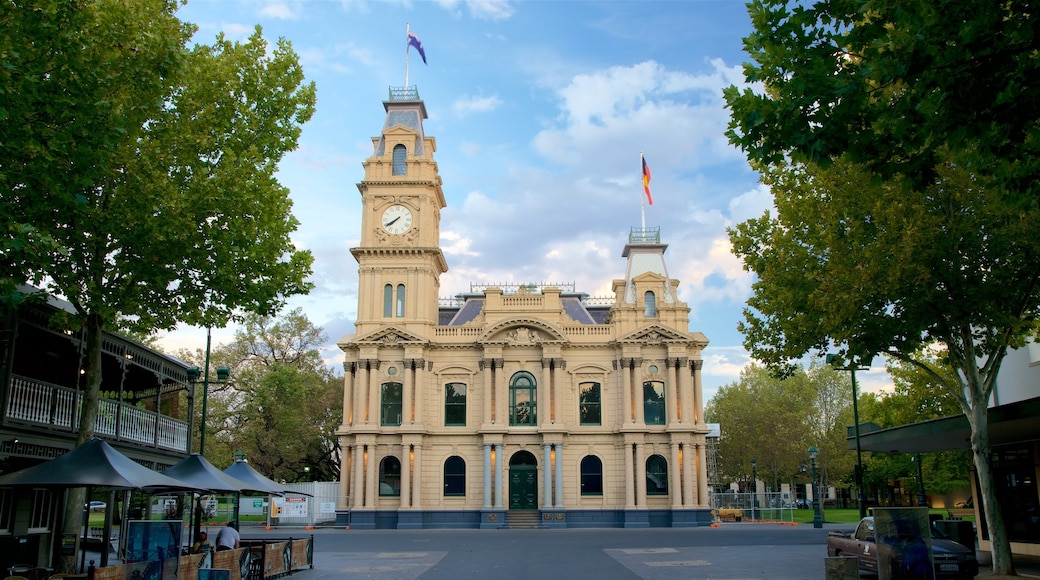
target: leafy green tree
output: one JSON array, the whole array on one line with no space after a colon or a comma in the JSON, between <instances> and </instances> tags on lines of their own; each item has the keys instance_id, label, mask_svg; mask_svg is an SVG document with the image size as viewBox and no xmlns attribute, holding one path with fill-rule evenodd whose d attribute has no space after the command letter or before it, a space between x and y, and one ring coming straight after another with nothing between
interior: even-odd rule
<instances>
[{"instance_id":1,"label":"leafy green tree","mask_svg":"<svg viewBox=\"0 0 1040 580\"><path fill-rule=\"evenodd\" d=\"M864 168L843 158L824 168L814 164L780 164L758 167L774 195L777 215L750 220L730 230L734 251L757 277L741 326L746 346L758 360L780 367L810 352L823 352L838 344L847 360L859 365L880 353L918 368L955 399L972 427L971 446L994 548L994 570L1011 570L1010 549L992 479L987 408L1007 348L1021 347L1034 328L1040 297L1040 272L1036 231L1040 226L1040 207L1024 208L1000 191L983 188L969 169L950 163L937 168L938 179L925 190L910 195L899 181L879 181ZM942 345L941 362L957 373L938 372L918 355L925 345Z\"/></svg>"},{"instance_id":2,"label":"leafy green tree","mask_svg":"<svg viewBox=\"0 0 1040 580\"><path fill-rule=\"evenodd\" d=\"M321 329L314 326L298 308L277 318L248 314L231 344L218 346L212 353L211 364L228 365L232 370L232 382L211 386L207 423L207 455L217 465L229 464L238 450L244 452L251 465L269 477L289 482L300 481L309 476L311 480L335 481L339 478L340 448L336 431L342 422L343 377L333 374L321 358L320 347L328 341ZM192 360L200 360L204 353L189 354Z\"/></svg>"},{"instance_id":3,"label":"leafy green tree","mask_svg":"<svg viewBox=\"0 0 1040 580\"><path fill-rule=\"evenodd\" d=\"M310 253L296 250L289 236L297 228L286 189L274 179L279 159L296 147L302 124L313 115L315 97L314 85L305 83L298 59L288 43L280 40L270 51L258 28L246 43L232 43L220 36L212 45L188 44L196 28L177 19L175 0L14 0L0 3L0 190L0 215L8 226L3 233L0 281L6 289L26 280L69 300L75 311L67 322L83 326L86 343L83 403L77 443L93 436L101 377L101 340L104 330L156 331L181 323L219 327L240 312L275 312L288 296L309 291ZM66 530L79 530L79 508L66 514ZM73 496L68 504L78 506L82 499Z\"/></svg>"},{"instance_id":4,"label":"leafy green tree","mask_svg":"<svg viewBox=\"0 0 1040 580\"><path fill-rule=\"evenodd\" d=\"M851 390L842 397L840 377L829 367L813 366L808 373L800 369L785 378L779 378L764 367L751 365L742 371L740 380L720 388L707 406L708 421L719 422L721 431L719 450L721 472L731 479L751 481L751 459L757 460L759 477L777 491L782 483L807 478L808 446L818 446L819 477L825 487L830 480L842 477L852 466L844 435L843 409L851 407Z\"/></svg>"},{"instance_id":5,"label":"leafy green tree","mask_svg":"<svg viewBox=\"0 0 1040 580\"><path fill-rule=\"evenodd\" d=\"M866 164L884 178L902 177L912 190L922 190L936 179L937 168L948 161L970 168L983 185L1003 189L1027 207L1034 205L1040 192L1040 106L1040 59L1036 59L1036 32L1040 18L1033 4L1024 0L979 3L973 0L839 0L792 3L785 0L754 0L748 4L754 30L745 40L745 49L753 61L744 66L747 81L764 85L765 90L731 87L724 94L732 113L731 138L757 162L772 164L786 159L824 164L843 156L856 163Z\"/></svg>"}]
</instances>

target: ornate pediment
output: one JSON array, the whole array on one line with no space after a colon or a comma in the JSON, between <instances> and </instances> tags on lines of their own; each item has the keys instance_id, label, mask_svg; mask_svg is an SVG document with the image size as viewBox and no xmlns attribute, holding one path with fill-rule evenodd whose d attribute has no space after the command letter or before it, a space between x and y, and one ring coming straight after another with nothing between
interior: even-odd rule
<instances>
[{"instance_id":1,"label":"ornate pediment","mask_svg":"<svg viewBox=\"0 0 1040 580\"><path fill-rule=\"evenodd\" d=\"M409 332L393 327L388 327L376 331L368 335L356 338L353 342L359 344L390 346L408 344L425 344L427 340Z\"/></svg>"},{"instance_id":2,"label":"ornate pediment","mask_svg":"<svg viewBox=\"0 0 1040 580\"><path fill-rule=\"evenodd\" d=\"M655 344L661 344L673 342L692 342L692 337L685 333L683 333L658 325L652 325L640 329L618 339L618 343Z\"/></svg>"},{"instance_id":3,"label":"ornate pediment","mask_svg":"<svg viewBox=\"0 0 1040 580\"><path fill-rule=\"evenodd\" d=\"M497 324L487 331L481 339L481 343L497 343L506 346L534 346L549 342L556 343L566 340L565 336L558 330L552 326L542 321L533 319L514 319Z\"/></svg>"}]
</instances>

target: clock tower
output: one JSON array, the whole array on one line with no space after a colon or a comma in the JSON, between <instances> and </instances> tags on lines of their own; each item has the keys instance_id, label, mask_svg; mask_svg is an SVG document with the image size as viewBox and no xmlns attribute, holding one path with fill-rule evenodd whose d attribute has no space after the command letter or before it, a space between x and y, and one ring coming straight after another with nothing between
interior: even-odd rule
<instances>
[{"instance_id":1,"label":"clock tower","mask_svg":"<svg viewBox=\"0 0 1040 580\"><path fill-rule=\"evenodd\" d=\"M383 102L386 116L381 136L373 138L374 154L363 163L365 173L363 181L357 186L362 198L362 223L360 245L350 250L359 265L358 316L356 327L359 336L389 325L423 336L429 336L429 328L438 324L439 275L447 271L447 265L439 244L440 210L446 206L441 181L433 154L436 148L435 138L424 135L422 122L428 116L415 86L402 88L391 88L389 100Z\"/></svg>"}]
</instances>

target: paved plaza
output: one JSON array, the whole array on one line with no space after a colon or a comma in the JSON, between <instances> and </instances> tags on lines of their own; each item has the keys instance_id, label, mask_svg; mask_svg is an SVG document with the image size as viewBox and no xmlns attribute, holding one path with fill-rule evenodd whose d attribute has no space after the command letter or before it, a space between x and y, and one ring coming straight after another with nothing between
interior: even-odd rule
<instances>
[{"instance_id":1,"label":"paved plaza","mask_svg":"<svg viewBox=\"0 0 1040 580\"><path fill-rule=\"evenodd\" d=\"M733 579L766 578L781 580L815 580L824 579L825 536L830 529L848 529L848 524L816 529L809 526L784 526L772 524L726 524L716 528L664 529L456 530L347 531L342 529L245 531L244 537L299 537L313 532L315 539L315 569L292 574L301 580L336 579L385 579L389 580L434 579L456 580L567 579Z\"/></svg>"}]
</instances>

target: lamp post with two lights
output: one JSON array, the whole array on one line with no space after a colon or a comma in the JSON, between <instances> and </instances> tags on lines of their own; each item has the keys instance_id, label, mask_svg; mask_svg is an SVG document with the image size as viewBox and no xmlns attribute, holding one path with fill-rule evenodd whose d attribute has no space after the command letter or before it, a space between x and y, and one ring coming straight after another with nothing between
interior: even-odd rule
<instances>
[{"instance_id":1,"label":"lamp post with two lights","mask_svg":"<svg viewBox=\"0 0 1040 580\"><path fill-rule=\"evenodd\" d=\"M211 381L209 377L211 344L211 329L207 327L207 337L204 368L201 372L198 367L191 367L187 368L188 381L194 384L202 383L203 387L203 394L202 409L200 425L200 439L199 454L204 457L207 416L208 388L210 383L226 383L230 378L230 368L225 366L220 366L216 368L216 379ZM189 439L189 453L190 451L190 437Z\"/></svg>"},{"instance_id":2,"label":"lamp post with two lights","mask_svg":"<svg viewBox=\"0 0 1040 580\"><path fill-rule=\"evenodd\" d=\"M854 435L857 458L854 477L857 490L857 500L860 519L866 516L866 509L863 482L863 470L858 409L858 397L855 371L860 370L866 370L866 367L859 367L851 362L846 366L836 366L841 363L837 354L826 354L826 363L837 370L850 370L851 377L854 420Z\"/></svg>"}]
</instances>

